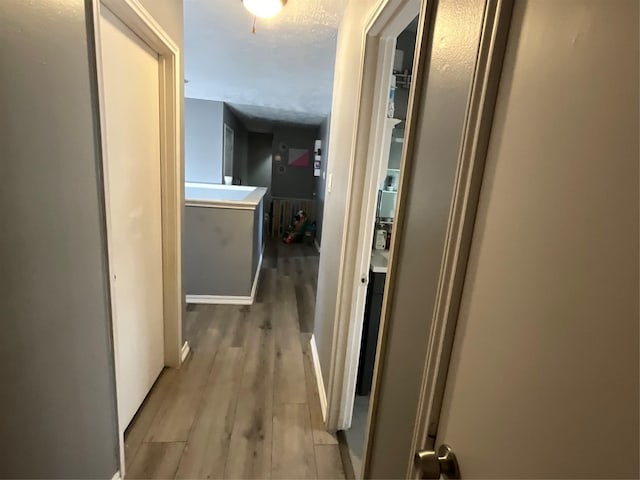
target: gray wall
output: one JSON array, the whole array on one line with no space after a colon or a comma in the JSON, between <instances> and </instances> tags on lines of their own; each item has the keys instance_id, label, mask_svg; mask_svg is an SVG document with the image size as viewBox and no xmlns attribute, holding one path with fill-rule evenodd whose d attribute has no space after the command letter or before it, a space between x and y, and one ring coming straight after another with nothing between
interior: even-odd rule
<instances>
[{"instance_id":1,"label":"gray wall","mask_svg":"<svg viewBox=\"0 0 640 480\"><path fill-rule=\"evenodd\" d=\"M223 120L223 112L224 106L222 102L197 99L185 98L185 181L208 183L222 183L222 170L223 148L222 144Z\"/></svg>"},{"instance_id":2,"label":"gray wall","mask_svg":"<svg viewBox=\"0 0 640 480\"><path fill-rule=\"evenodd\" d=\"M318 134L322 143L321 150L321 174L319 177L315 177L316 203L316 214L317 230L316 239L318 244L321 245L322 229L322 225L323 221L326 184L326 176L328 164L329 129L331 121L331 115L330 113L321 125L320 125Z\"/></svg>"},{"instance_id":3,"label":"gray wall","mask_svg":"<svg viewBox=\"0 0 640 480\"><path fill-rule=\"evenodd\" d=\"M81 0L34 2L3 0L0 4L0 87L3 113L0 117L0 272L0 304L3 333L0 337L1 392L0 397L0 477L111 478L118 468L115 389L106 261L105 226L102 192L92 46L87 37L85 3Z\"/></svg>"},{"instance_id":4,"label":"gray wall","mask_svg":"<svg viewBox=\"0 0 640 480\"><path fill-rule=\"evenodd\" d=\"M233 176L243 179L241 183L245 184L247 160L247 132L245 127L226 104L222 102L201 99L185 98L185 146L186 150L185 179L187 181L219 184L223 182L223 148L224 126L225 122L234 132L234 160L232 168Z\"/></svg>"},{"instance_id":5,"label":"gray wall","mask_svg":"<svg viewBox=\"0 0 640 480\"><path fill-rule=\"evenodd\" d=\"M318 137L318 129L314 127L282 126L274 126L273 151L274 156L279 153L283 159L279 162L273 161L272 178L272 196L277 197L302 198L314 198L315 190L315 178L313 174L313 151L315 141ZM311 155L310 166L305 168L288 166L288 153L289 148L302 149L308 149ZM279 173L280 164L285 167L285 173ZM286 145L286 150L281 149L282 144Z\"/></svg>"},{"instance_id":6,"label":"gray wall","mask_svg":"<svg viewBox=\"0 0 640 480\"><path fill-rule=\"evenodd\" d=\"M272 157L273 135L269 134L249 132L248 139L247 185L248 185L268 188L266 197L270 198L271 186L272 164ZM268 199L264 205L269 205Z\"/></svg>"},{"instance_id":7,"label":"gray wall","mask_svg":"<svg viewBox=\"0 0 640 480\"><path fill-rule=\"evenodd\" d=\"M0 477L110 478L119 469L117 439L114 371L109 308L103 204L97 123L94 46L87 34L87 24L92 32L92 14L83 9L92 3L75 0L38 2L0 1L0 56L3 60L0 78L4 116L0 117L0 206L0 271L0 303L5 331L0 340L3 387L0 409L11 414L0 416ZM141 0L176 43L182 48L182 0ZM180 145L183 152L182 127Z\"/></svg>"},{"instance_id":8,"label":"gray wall","mask_svg":"<svg viewBox=\"0 0 640 480\"><path fill-rule=\"evenodd\" d=\"M353 128L359 106L358 99L360 73L358 62L353 60L361 57L363 28L376 0L350 0L347 5L339 30L338 36L330 134L328 149L328 166L327 175L333 174L332 193L326 191L322 230L323 239L319 267L317 298L315 311L314 334L317 345L325 388L329 379L339 280L341 252L344 247L343 237L348 187L351 166L350 159L353 146Z\"/></svg>"},{"instance_id":9,"label":"gray wall","mask_svg":"<svg viewBox=\"0 0 640 480\"><path fill-rule=\"evenodd\" d=\"M195 295L246 296L250 295L259 255L262 232L262 201L255 210L237 210L225 208L215 208L187 206L185 210L184 266L185 274L184 278L186 295Z\"/></svg>"}]
</instances>

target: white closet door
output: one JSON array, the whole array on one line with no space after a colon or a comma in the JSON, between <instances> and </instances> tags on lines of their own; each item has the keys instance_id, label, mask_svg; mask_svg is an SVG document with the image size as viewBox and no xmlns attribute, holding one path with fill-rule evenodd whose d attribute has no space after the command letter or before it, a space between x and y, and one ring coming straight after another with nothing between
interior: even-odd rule
<instances>
[{"instance_id":1,"label":"white closet door","mask_svg":"<svg viewBox=\"0 0 640 480\"><path fill-rule=\"evenodd\" d=\"M159 67L157 54L103 6L100 19L107 153L106 164L108 188L106 201L109 219L109 232L111 275L113 283L118 396L119 420L122 429L128 425L161 371L164 364L160 162L159 109Z\"/></svg>"}]
</instances>

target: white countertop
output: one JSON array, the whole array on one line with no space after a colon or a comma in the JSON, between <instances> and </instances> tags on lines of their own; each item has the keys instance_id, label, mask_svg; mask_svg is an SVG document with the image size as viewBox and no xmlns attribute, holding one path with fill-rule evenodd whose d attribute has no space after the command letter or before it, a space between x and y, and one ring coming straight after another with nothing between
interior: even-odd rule
<instances>
[{"instance_id":1,"label":"white countertop","mask_svg":"<svg viewBox=\"0 0 640 480\"><path fill-rule=\"evenodd\" d=\"M373 249L371 256L370 268L373 273L386 273L387 271L388 260L389 252L388 250L379 250Z\"/></svg>"},{"instance_id":2,"label":"white countertop","mask_svg":"<svg viewBox=\"0 0 640 480\"><path fill-rule=\"evenodd\" d=\"M262 187L222 185L187 182L185 185L185 206L193 206L215 208L247 209L251 210L256 208L268 190Z\"/></svg>"}]
</instances>

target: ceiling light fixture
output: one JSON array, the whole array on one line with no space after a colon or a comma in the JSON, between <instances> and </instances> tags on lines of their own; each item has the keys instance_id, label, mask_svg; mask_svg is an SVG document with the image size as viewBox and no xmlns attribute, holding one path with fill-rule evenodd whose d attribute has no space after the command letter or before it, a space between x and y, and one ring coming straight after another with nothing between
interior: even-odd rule
<instances>
[{"instance_id":1,"label":"ceiling light fixture","mask_svg":"<svg viewBox=\"0 0 640 480\"><path fill-rule=\"evenodd\" d=\"M287 2L287 0L242 0L244 5L247 10L257 17L264 18L272 18L280 12Z\"/></svg>"}]
</instances>

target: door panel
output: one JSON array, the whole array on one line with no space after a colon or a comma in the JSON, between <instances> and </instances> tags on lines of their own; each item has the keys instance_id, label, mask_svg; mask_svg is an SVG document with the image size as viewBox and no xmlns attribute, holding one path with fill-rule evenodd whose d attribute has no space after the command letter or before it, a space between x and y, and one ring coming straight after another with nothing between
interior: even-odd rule
<instances>
[{"instance_id":1,"label":"door panel","mask_svg":"<svg viewBox=\"0 0 640 480\"><path fill-rule=\"evenodd\" d=\"M365 474L372 478L405 478L413 456L410 452L420 393L420 386L443 254L458 160L464 133L466 115L480 38L485 4L485 0L440 0L432 13L432 25L427 26L417 62L430 61L418 67L418 82L424 82L413 115L418 115L416 120L409 119L408 142L415 141L406 161L400 191L407 208L401 209L392 255L397 261L391 266L385 301L388 307L382 321L382 331L387 331L386 342L377 360L381 373L374 382L374 404L365 469Z\"/></svg>"},{"instance_id":2,"label":"door panel","mask_svg":"<svg viewBox=\"0 0 640 480\"><path fill-rule=\"evenodd\" d=\"M157 54L153 51L107 9L102 7L100 20L106 133L107 204L109 219L109 248L114 300L115 331L119 417L121 429L127 426L164 366L160 166L159 109L159 68Z\"/></svg>"},{"instance_id":3,"label":"door panel","mask_svg":"<svg viewBox=\"0 0 640 480\"><path fill-rule=\"evenodd\" d=\"M449 373L437 441L451 445L459 460L462 478L638 478L639 449L638 346L638 264L638 2L621 0L617 2L536 0L516 2L504 66Z\"/></svg>"}]
</instances>

